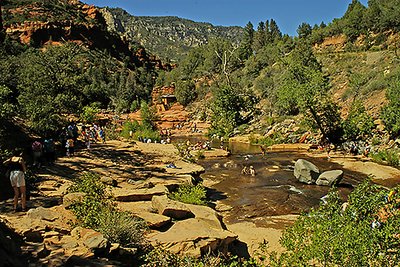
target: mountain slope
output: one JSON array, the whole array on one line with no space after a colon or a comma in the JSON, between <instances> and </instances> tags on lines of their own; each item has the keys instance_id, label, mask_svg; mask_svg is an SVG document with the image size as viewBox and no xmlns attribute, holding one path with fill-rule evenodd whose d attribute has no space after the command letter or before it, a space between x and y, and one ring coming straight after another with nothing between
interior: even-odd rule
<instances>
[{"instance_id":1,"label":"mountain slope","mask_svg":"<svg viewBox=\"0 0 400 267\"><path fill-rule=\"evenodd\" d=\"M214 26L209 23L202 23L176 17L147 17L133 16L129 14L124 10L119 8L103 8L101 11L107 23L108 30L112 32L116 32L122 35L128 40L135 44L145 46L151 52L156 54L165 59L178 60L185 54L187 50L205 43L211 38L225 38L234 42L238 42L242 36L243 28L239 27L232 27Z\"/></svg>"}]
</instances>

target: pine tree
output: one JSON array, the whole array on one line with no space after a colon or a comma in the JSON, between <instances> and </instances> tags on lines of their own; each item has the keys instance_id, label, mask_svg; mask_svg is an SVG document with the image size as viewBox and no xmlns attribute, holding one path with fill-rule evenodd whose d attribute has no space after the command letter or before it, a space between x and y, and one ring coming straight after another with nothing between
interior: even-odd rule
<instances>
[{"instance_id":1,"label":"pine tree","mask_svg":"<svg viewBox=\"0 0 400 267\"><path fill-rule=\"evenodd\" d=\"M248 22L245 27L244 29L244 33L242 41L240 46L240 50L239 55L242 61L243 60L247 60L253 53L252 46L253 48L254 34L254 27L252 23L250 22Z\"/></svg>"},{"instance_id":2,"label":"pine tree","mask_svg":"<svg viewBox=\"0 0 400 267\"><path fill-rule=\"evenodd\" d=\"M271 37L274 42L281 39L282 38L282 34L276 22L272 19L271 19L269 27L270 29Z\"/></svg>"},{"instance_id":3,"label":"pine tree","mask_svg":"<svg viewBox=\"0 0 400 267\"><path fill-rule=\"evenodd\" d=\"M254 44L253 46L255 51L257 51L264 47L266 44L266 30L264 22L260 21L257 30L254 35Z\"/></svg>"}]
</instances>

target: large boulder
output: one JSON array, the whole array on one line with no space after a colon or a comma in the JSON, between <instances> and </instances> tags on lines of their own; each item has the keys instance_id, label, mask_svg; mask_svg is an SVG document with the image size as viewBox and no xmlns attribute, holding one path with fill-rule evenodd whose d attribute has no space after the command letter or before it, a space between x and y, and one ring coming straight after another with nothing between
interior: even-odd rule
<instances>
[{"instance_id":1,"label":"large boulder","mask_svg":"<svg viewBox=\"0 0 400 267\"><path fill-rule=\"evenodd\" d=\"M331 186L340 183L343 177L343 171L341 170L330 170L332 171L327 171L322 173L319 177L316 182L317 185L326 186Z\"/></svg>"},{"instance_id":2,"label":"large boulder","mask_svg":"<svg viewBox=\"0 0 400 267\"><path fill-rule=\"evenodd\" d=\"M299 181L300 182L308 184L314 184L318 177L320 172L317 166L316 166L312 163L306 160L302 159L298 159L295 164L294 171L294 175Z\"/></svg>"},{"instance_id":3,"label":"large boulder","mask_svg":"<svg viewBox=\"0 0 400 267\"><path fill-rule=\"evenodd\" d=\"M150 237L151 243L155 245L161 244L160 245L173 253L198 257L210 253L216 252L227 253L229 245L235 240L236 240L238 236L226 230L210 227L209 223L201 219L195 218L191 218L183 221L179 221L172 226L168 231L156 234Z\"/></svg>"},{"instance_id":4,"label":"large boulder","mask_svg":"<svg viewBox=\"0 0 400 267\"><path fill-rule=\"evenodd\" d=\"M152 205L155 210L160 214L176 219L184 219L194 217L194 215L190 209L184 204L180 202L169 199L168 197L164 195L165 196L154 196L152 199Z\"/></svg>"}]
</instances>

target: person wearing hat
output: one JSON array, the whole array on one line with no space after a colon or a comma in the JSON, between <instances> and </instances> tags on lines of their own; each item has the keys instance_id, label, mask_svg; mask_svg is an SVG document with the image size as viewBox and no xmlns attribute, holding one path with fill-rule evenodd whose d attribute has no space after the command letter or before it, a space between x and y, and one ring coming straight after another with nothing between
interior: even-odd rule
<instances>
[{"instance_id":1,"label":"person wearing hat","mask_svg":"<svg viewBox=\"0 0 400 267\"><path fill-rule=\"evenodd\" d=\"M27 207L26 206L26 188L25 177L26 167L24 159L22 157L22 153L15 151L13 156L9 159L2 163L7 166L10 180L12 186L14 190L14 194L13 205L14 211L17 211L18 205L19 196L21 196L22 211L26 211Z\"/></svg>"}]
</instances>

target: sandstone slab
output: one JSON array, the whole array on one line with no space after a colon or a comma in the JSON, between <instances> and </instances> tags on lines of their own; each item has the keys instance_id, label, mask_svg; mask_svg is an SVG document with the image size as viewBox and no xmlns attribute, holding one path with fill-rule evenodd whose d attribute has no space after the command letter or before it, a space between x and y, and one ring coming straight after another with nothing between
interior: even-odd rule
<instances>
[{"instance_id":1,"label":"sandstone slab","mask_svg":"<svg viewBox=\"0 0 400 267\"><path fill-rule=\"evenodd\" d=\"M322 173L319 177L316 182L317 185L326 186L332 186L332 185L340 183L340 182L343 178L343 174L344 174L342 170L330 170L332 171L327 171Z\"/></svg>"},{"instance_id":2,"label":"sandstone slab","mask_svg":"<svg viewBox=\"0 0 400 267\"><path fill-rule=\"evenodd\" d=\"M180 202L169 199L167 196L154 196L152 199L152 204L154 209L160 214L176 219L184 219L192 217L194 217L194 215L186 205Z\"/></svg>"},{"instance_id":3,"label":"sandstone slab","mask_svg":"<svg viewBox=\"0 0 400 267\"><path fill-rule=\"evenodd\" d=\"M31 209L27 212L27 216L32 219L36 219L48 221L52 222L59 218L59 214L53 210L47 208L39 207L35 209Z\"/></svg>"},{"instance_id":4,"label":"sandstone slab","mask_svg":"<svg viewBox=\"0 0 400 267\"><path fill-rule=\"evenodd\" d=\"M166 191L166 190L165 186L161 185L156 185L156 186L152 188L134 189L127 187L118 188L114 188L112 192L114 196L114 198L118 201L126 202L141 201L151 200L154 196L158 196L165 195Z\"/></svg>"},{"instance_id":5,"label":"sandstone slab","mask_svg":"<svg viewBox=\"0 0 400 267\"><path fill-rule=\"evenodd\" d=\"M150 237L150 240L154 245L159 244L164 248L174 253L184 255L188 255L196 257L199 257L208 253L216 252L227 253L229 245L238 237L236 235L226 230L218 230L210 227L208 223L200 219L194 218L183 220L184 221L179 221L175 224L166 232L156 234Z\"/></svg>"},{"instance_id":6,"label":"sandstone slab","mask_svg":"<svg viewBox=\"0 0 400 267\"><path fill-rule=\"evenodd\" d=\"M148 227L154 229L158 229L163 227L167 225L171 222L171 218L166 216L154 213L146 212L139 212L134 214L137 216L147 222Z\"/></svg>"}]
</instances>

